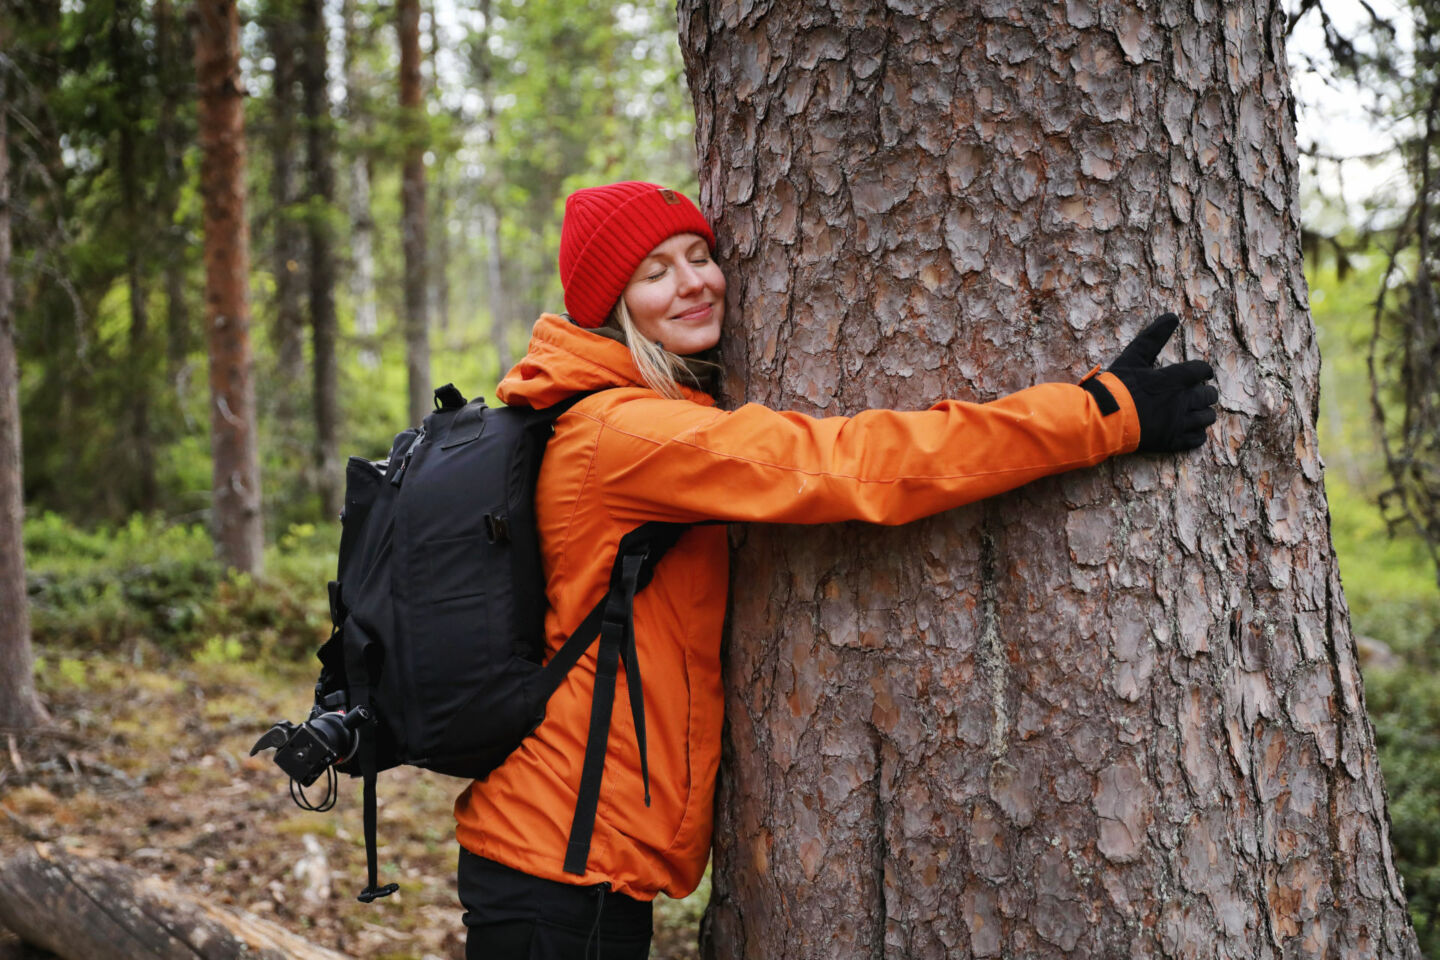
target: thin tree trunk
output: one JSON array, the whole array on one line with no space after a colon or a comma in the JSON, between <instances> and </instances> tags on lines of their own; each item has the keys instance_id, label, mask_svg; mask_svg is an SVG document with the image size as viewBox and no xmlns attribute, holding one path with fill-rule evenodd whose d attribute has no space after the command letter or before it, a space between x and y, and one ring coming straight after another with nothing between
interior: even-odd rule
<instances>
[{"instance_id":1,"label":"thin tree trunk","mask_svg":"<svg viewBox=\"0 0 1440 960\"><path fill-rule=\"evenodd\" d=\"M272 165L270 188L273 209L272 268L275 282L274 313L269 335L276 355L276 379L274 393L280 418L286 423L286 433L293 433L297 411L294 399L305 379L303 342L305 322L301 303L303 242L300 227L291 210L296 200L295 170L296 136L296 66L297 26L293 5L285 0L272 0L266 12L266 33L273 63L270 138Z\"/></svg>"},{"instance_id":2,"label":"thin tree trunk","mask_svg":"<svg viewBox=\"0 0 1440 960\"><path fill-rule=\"evenodd\" d=\"M405 266L404 289L405 313L404 327L406 340L410 419L417 425L431 407L430 365L428 340L425 185L424 151L425 147L425 118L422 97L419 33L419 0L398 0L396 10L400 50L400 98L403 128L406 138L402 178L402 240Z\"/></svg>"},{"instance_id":3,"label":"thin tree trunk","mask_svg":"<svg viewBox=\"0 0 1440 960\"><path fill-rule=\"evenodd\" d=\"M432 220L434 237L433 254L429 259L434 293L436 322L440 331L445 332L449 330L450 320L450 288L448 275L450 252L448 221L451 215L450 164L443 159L437 160L435 200Z\"/></svg>"},{"instance_id":4,"label":"thin tree trunk","mask_svg":"<svg viewBox=\"0 0 1440 960\"><path fill-rule=\"evenodd\" d=\"M429 264L435 307L435 318L439 330L443 333L449 330L450 312L449 260L450 256L449 227L452 200L451 191L452 166L448 155L442 155L437 151L435 170L436 191L431 220L434 242ZM438 16L431 14L430 23L432 94L438 103L442 101L440 57L441 41Z\"/></svg>"},{"instance_id":5,"label":"thin tree trunk","mask_svg":"<svg viewBox=\"0 0 1440 960\"><path fill-rule=\"evenodd\" d=\"M491 339L497 355L497 378L503 378L515 361L510 342L511 326L505 291L498 198L500 194L499 157L494 148L498 127L493 63L488 40L494 29L492 0L480 0L479 8L483 21L483 32L474 46L476 78L484 104L486 141L492 151L482 189L483 197L480 207L486 262L487 300L491 321Z\"/></svg>"},{"instance_id":6,"label":"thin tree trunk","mask_svg":"<svg viewBox=\"0 0 1440 960\"><path fill-rule=\"evenodd\" d=\"M492 326L491 337L497 354L498 376L502 379L516 360L510 343L510 328L503 282L503 271L500 245L499 214L494 206L487 203L481 209L486 250L487 297Z\"/></svg>"},{"instance_id":7,"label":"thin tree trunk","mask_svg":"<svg viewBox=\"0 0 1440 960\"><path fill-rule=\"evenodd\" d=\"M825 415L1001 396L1038 381L1075 381L1168 307L1186 320L1166 358L1206 356L1217 368L1222 411L1207 447L1186 456L1128 456L905 527L750 528L734 559L725 759L718 804L714 885L704 949L709 957L997 957L1414 958L1419 954L1392 859L1383 788L1333 551L1314 425L1319 365L1299 250L1297 156L1284 51L1285 13L1279 2L914 3L859 7L680 1L681 38L697 108L702 206L715 224L731 286L725 352L741 400Z\"/></svg>"},{"instance_id":8,"label":"thin tree trunk","mask_svg":"<svg viewBox=\"0 0 1440 960\"><path fill-rule=\"evenodd\" d=\"M155 451L150 424L151 379L149 367L149 316L142 264L152 232L141 211L136 138L140 128L136 100L123 97L120 102L121 117L117 133L117 169L120 184L122 221L130 241L125 249L128 302L130 317L127 398L129 419L128 456L134 474L127 506L149 512L158 506ZM123 89L140 84L140 70L135 66L136 40L130 27L136 12L130 2L115 2L109 33L111 64L117 86Z\"/></svg>"},{"instance_id":9,"label":"thin tree trunk","mask_svg":"<svg viewBox=\"0 0 1440 960\"><path fill-rule=\"evenodd\" d=\"M327 32L324 20L322 0L304 0L303 9L305 35L304 96L308 124L307 155L312 212L309 221L310 261L310 300L313 344L317 485L324 515L338 517L343 495L339 453L338 330L334 293L335 281L334 242L331 212L334 202L333 133L326 82L327 62Z\"/></svg>"},{"instance_id":10,"label":"thin tree trunk","mask_svg":"<svg viewBox=\"0 0 1440 960\"><path fill-rule=\"evenodd\" d=\"M0 728L23 729L45 723L49 719L35 692L23 539L23 502L19 375L15 338L15 322L11 274L10 193L8 110L0 106L0 610L6 611L0 618ZM0 61L0 105L7 105L7 65ZM0 50L7 45L7 25L0 17Z\"/></svg>"},{"instance_id":11,"label":"thin tree trunk","mask_svg":"<svg viewBox=\"0 0 1440 960\"><path fill-rule=\"evenodd\" d=\"M351 133L363 146L355 152L350 164L349 216L352 266L349 285L354 309L356 337L360 344L358 358L362 367L373 370L380 365L376 340L378 326L374 290L373 218L371 212L369 164L367 143L370 126L369 112L362 104L362 90L370 83L360 56L361 44L356 19L357 0L344 0L345 64L346 106Z\"/></svg>"},{"instance_id":12,"label":"thin tree trunk","mask_svg":"<svg viewBox=\"0 0 1440 960\"><path fill-rule=\"evenodd\" d=\"M210 372L213 479L212 519L218 558L227 566L252 575L262 572L263 541L248 290L249 236L246 206L243 94L239 72L239 21L234 0L198 0L195 7L195 51L199 100L198 129L201 152L201 184L204 212L206 291L206 322Z\"/></svg>"},{"instance_id":13,"label":"thin tree trunk","mask_svg":"<svg viewBox=\"0 0 1440 960\"><path fill-rule=\"evenodd\" d=\"M162 76L161 103L157 133L162 149L162 182L158 188L158 207L160 211L164 254L164 284L167 303L166 326L167 379L174 385L182 403L184 399L181 383L191 347L192 338L186 299L186 240L183 226L175 222L183 179L184 134L177 119L183 80L188 74L188 60L181 41L182 34L174 30L174 15L170 0L157 0L155 10L157 56Z\"/></svg>"}]
</instances>

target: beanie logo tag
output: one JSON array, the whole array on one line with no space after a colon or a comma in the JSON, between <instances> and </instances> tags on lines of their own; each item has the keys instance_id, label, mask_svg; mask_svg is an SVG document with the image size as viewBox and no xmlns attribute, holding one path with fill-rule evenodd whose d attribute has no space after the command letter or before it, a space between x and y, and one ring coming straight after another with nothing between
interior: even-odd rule
<instances>
[{"instance_id":1,"label":"beanie logo tag","mask_svg":"<svg viewBox=\"0 0 1440 960\"><path fill-rule=\"evenodd\" d=\"M660 191L662 197L667 204L672 205L680 204L680 198L673 189L663 188Z\"/></svg>"}]
</instances>

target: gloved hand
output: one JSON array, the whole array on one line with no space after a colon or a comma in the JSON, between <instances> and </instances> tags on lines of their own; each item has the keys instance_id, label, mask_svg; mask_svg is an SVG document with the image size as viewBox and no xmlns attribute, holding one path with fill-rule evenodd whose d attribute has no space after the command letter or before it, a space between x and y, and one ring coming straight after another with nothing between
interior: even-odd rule
<instances>
[{"instance_id":1,"label":"gloved hand","mask_svg":"<svg viewBox=\"0 0 1440 960\"><path fill-rule=\"evenodd\" d=\"M1183 451L1197 448L1206 441L1206 428L1218 419L1213 406L1218 400L1218 389L1203 382L1214 378L1214 371L1210 364L1202 360L1192 360L1156 368L1154 364L1160 352L1179 325L1179 318L1172 312L1160 316L1135 337L1108 369L1128 390L1136 407L1140 424L1139 451Z\"/></svg>"}]
</instances>

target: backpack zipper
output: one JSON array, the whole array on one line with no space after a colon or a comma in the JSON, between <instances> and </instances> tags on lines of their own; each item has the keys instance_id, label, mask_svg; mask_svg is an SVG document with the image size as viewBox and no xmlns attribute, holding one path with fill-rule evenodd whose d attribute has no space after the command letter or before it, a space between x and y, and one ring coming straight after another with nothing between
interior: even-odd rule
<instances>
[{"instance_id":1,"label":"backpack zipper","mask_svg":"<svg viewBox=\"0 0 1440 960\"><path fill-rule=\"evenodd\" d=\"M418 432L416 437L405 453L400 466L391 481L392 485L399 487L408 468L416 450L425 439L426 435L425 429L422 425Z\"/></svg>"}]
</instances>

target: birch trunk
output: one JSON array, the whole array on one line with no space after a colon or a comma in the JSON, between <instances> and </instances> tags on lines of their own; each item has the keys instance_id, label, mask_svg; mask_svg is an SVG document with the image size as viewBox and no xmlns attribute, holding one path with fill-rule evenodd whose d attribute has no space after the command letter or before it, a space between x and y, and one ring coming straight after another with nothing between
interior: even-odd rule
<instances>
[{"instance_id":1,"label":"birch trunk","mask_svg":"<svg viewBox=\"0 0 1440 960\"><path fill-rule=\"evenodd\" d=\"M1417 957L1391 853L1385 799L1333 552L1314 425L1319 366L1299 248L1296 148L1279 2L1087 0L954 4L907 0L878 7L681 0L681 38L697 109L702 206L714 223L731 286L725 351L731 399L831 415L880 406L919 408L947 396L986 401L1043 380L1075 381L1166 308L1186 321L1165 359L1208 357L1217 368L1222 414L1205 448L1187 456L1127 456L906 527L750 528L736 553L727 673L727 735L705 952L711 957Z\"/></svg>"},{"instance_id":2,"label":"birch trunk","mask_svg":"<svg viewBox=\"0 0 1440 960\"><path fill-rule=\"evenodd\" d=\"M245 573L261 573L263 540L248 289L249 237L246 209L243 91L239 70L239 22L234 0L198 0L194 8L195 48L199 98L198 127L201 150L201 183L205 239L206 313L211 395L212 521L218 555L222 563Z\"/></svg>"}]
</instances>

